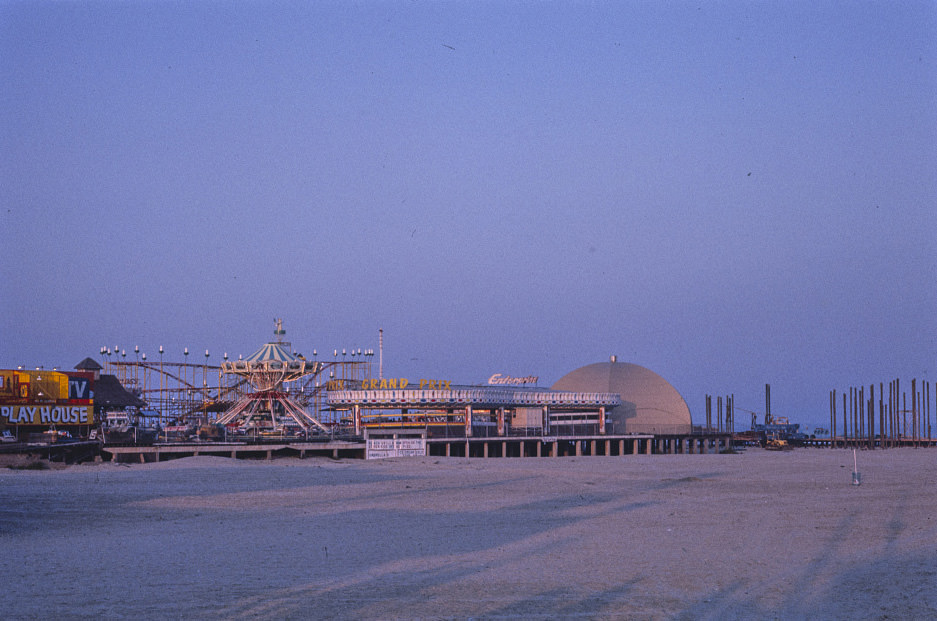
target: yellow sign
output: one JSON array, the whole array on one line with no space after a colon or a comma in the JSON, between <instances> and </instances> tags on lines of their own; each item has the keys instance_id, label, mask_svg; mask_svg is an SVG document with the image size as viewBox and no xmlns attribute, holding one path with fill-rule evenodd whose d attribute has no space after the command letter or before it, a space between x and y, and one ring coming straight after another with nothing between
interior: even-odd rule
<instances>
[{"instance_id":1,"label":"yellow sign","mask_svg":"<svg viewBox=\"0 0 937 621\"><path fill-rule=\"evenodd\" d=\"M385 378L383 379L368 379L362 380L360 390L402 390L412 385L407 378ZM451 380L425 379L420 379L418 385L420 390L451 390ZM326 383L326 390L332 391L343 390L347 389L345 380L331 380Z\"/></svg>"},{"instance_id":2,"label":"yellow sign","mask_svg":"<svg viewBox=\"0 0 937 621\"><path fill-rule=\"evenodd\" d=\"M382 379L378 379L362 380L362 389L367 390L384 390L405 389L409 384L409 380L406 378L386 378Z\"/></svg>"},{"instance_id":3,"label":"yellow sign","mask_svg":"<svg viewBox=\"0 0 937 621\"><path fill-rule=\"evenodd\" d=\"M91 424L93 417L93 406L85 405L64 406L37 405L35 406L0 406L0 416L7 419L8 423L15 424L49 425L54 424Z\"/></svg>"}]
</instances>

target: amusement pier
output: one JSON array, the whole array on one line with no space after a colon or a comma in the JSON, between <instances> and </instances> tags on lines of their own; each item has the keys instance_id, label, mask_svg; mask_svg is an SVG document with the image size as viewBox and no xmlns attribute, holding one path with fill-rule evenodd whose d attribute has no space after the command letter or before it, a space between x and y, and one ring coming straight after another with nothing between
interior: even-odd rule
<instances>
[{"instance_id":1,"label":"amusement pier","mask_svg":"<svg viewBox=\"0 0 937 621\"><path fill-rule=\"evenodd\" d=\"M733 396L717 397L715 413L708 395L704 423L694 425L684 398L663 377L641 366L617 361L616 357L571 371L547 389L537 385L539 378L493 374L485 385L460 385L444 378L385 377L383 371L383 334L381 330L376 374L373 349L332 350L331 355L304 357L286 340L282 322L277 320L273 338L249 356L210 365L207 350L203 362L177 362L165 361L162 347L155 362L136 348L130 361L124 349L101 347L101 362L86 357L72 371L0 370L0 453L37 456L57 461L76 462L91 459L146 462L196 455L219 455L233 458L268 459L280 456L376 459L402 456L517 457L611 456L720 453L742 444L782 449L795 445L882 448L907 445L931 446L928 384L913 390L911 408L899 409L897 381L886 399L880 389L877 426L874 394L852 389L837 412L838 398L831 392L831 427L843 430L842 436L808 437L785 419L770 414L770 386L766 386L766 410L763 425L752 415L752 429L736 432Z\"/></svg>"}]
</instances>

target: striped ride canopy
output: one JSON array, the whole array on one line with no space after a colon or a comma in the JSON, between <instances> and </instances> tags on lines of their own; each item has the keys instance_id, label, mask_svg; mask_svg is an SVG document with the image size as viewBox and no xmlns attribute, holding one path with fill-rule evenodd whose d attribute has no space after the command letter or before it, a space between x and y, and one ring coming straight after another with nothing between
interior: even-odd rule
<instances>
[{"instance_id":1,"label":"striped ride canopy","mask_svg":"<svg viewBox=\"0 0 937 621\"><path fill-rule=\"evenodd\" d=\"M283 343L267 343L251 355L244 360L247 362L263 362L268 361L291 362L300 360L297 356L293 355Z\"/></svg>"},{"instance_id":2,"label":"striped ride canopy","mask_svg":"<svg viewBox=\"0 0 937 621\"><path fill-rule=\"evenodd\" d=\"M293 381L307 374L315 371L315 365L307 365L305 359L290 352L290 343L272 342L264 345L252 355L242 360L224 362L221 366L224 373L233 373L246 378L259 391L279 390L284 382Z\"/></svg>"}]
</instances>

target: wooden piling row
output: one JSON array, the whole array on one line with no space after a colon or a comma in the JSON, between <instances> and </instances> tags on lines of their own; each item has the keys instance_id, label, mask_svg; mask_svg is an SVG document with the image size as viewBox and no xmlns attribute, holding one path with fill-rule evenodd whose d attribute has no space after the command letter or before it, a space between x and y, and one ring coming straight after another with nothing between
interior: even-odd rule
<instances>
[{"instance_id":1,"label":"wooden piling row","mask_svg":"<svg viewBox=\"0 0 937 621\"><path fill-rule=\"evenodd\" d=\"M725 395L725 408L723 411L723 396L717 396L717 406L715 427L713 424L712 415L712 395L705 395L705 428L707 432L715 431L718 433L734 433L734 395Z\"/></svg>"},{"instance_id":2,"label":"wooden piling row","mask_svg":"<svg viewBox=\"0 0 937 621\"><path fill-rule=\"evenodd\" d=\"M876 413L875 384L869 385L867 394L864 386L852 387L842 393L842 415L837 411L838 401L836 389L830 391L830 411L831 447L888 448L899 446L935 446L932 436L931 413L931 385L926 381L919 383L916 378L911 380L910 400L908 394L901 391L901 383L898 378L888 383L887 400L884 381L879 384L878 397L878 425L876 429Z\"/></svg>"}]
</instances>

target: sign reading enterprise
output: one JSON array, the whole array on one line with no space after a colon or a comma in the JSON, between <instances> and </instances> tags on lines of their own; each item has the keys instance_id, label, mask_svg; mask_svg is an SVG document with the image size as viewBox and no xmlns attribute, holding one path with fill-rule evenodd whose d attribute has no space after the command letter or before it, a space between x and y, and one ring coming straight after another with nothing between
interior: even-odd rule
<instances>
[{"instance_id":1,"label":"sign reading enterprise","mask_svg":"<svg viewBox=\"0 0 937 621\"><path fill-rule=\"evenodd\" d=\"M534 384L538 384L539 376L515 377L508 376L498 373L491 375L488 381L488 385L511 385Z\"/></svg>"}]
</instances>

